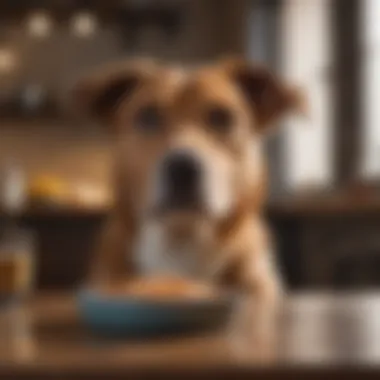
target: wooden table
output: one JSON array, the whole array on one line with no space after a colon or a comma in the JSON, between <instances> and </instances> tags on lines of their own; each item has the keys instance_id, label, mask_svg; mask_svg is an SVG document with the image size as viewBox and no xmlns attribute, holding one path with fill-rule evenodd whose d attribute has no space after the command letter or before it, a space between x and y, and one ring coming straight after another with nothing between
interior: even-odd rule
<instances>
[{"instance_id":1,"label":"wooden table","mask_svg":"<svg viewBox=\"0 0 380 380\"><path fill-rule=\"evenodd\" d=\"M78 321L73 298L68 296L40 296L24 308L2 311L0 323L0 379L95 379L156 378L162 376L175 378L194 377L252 378L259 375L269 378L290 378L303 375L309 379L335 375L344 378L367 378L380 376L380 294L348 295L299 294L291 296L284 305L275 340L264 350L259 345L246 341L240 345L229 329L202 335L141 341L118 342L101 340L89 334Z\"/></svg>"}]
</instances>

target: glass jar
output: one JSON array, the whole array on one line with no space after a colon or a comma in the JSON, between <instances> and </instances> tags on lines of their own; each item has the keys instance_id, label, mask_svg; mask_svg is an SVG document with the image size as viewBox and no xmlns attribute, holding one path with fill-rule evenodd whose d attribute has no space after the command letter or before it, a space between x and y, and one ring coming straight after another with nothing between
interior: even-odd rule
<instances>
[{"instance_id":1,"label":"glass jar","mask_svg":"<svg viewBox=\"0 0 380 380\"><path fill-rule=\"evenodd\" d=\"M30 231L16 227L9 227L9 225L0 237L0 303L10 301L23 299L31 293L34 283L34 238Z\"/></svg>"}]
</instances>

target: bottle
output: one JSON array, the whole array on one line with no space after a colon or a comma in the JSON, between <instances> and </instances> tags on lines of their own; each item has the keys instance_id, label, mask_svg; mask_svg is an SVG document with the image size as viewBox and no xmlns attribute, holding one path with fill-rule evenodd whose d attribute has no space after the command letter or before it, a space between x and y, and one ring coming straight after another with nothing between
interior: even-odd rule
<instances>
[{"instance_id":1,"label":"bottle","mask_svg":"<svg viewBox=\"0 0 380 380\"><path fill-rule=\"evenodd\" d=\"M13 160L9 160L5 166L3 171L2 182L1 196L2 196L1 202L2 210L8 215L16 215L22 212L26 202L26 179L25 174L20 165L16 164Z\"/></svg>"},{"instance_id":2,"label":"bottle","mask_svg":"<svg viewBox=\"0 0 380 380\"><path fill-rule=\"evenodd\" d=\"M3 224L0 233L0 304L10 301L22 299L32 290L33 279L34 275L34 245L33 234L28 230L20 226L20 217L24 209L26 198L26 181L24 172L21 167L13 161L9 161L5 167L3 172L1 194L1 207L3 215Z\"/></svg>"}]
</instances>

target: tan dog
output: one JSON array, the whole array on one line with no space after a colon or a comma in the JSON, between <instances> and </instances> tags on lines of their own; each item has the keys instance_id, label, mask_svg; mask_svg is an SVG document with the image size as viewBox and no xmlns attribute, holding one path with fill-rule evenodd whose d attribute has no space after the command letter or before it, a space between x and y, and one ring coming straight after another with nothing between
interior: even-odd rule
<instances>
[{"instance_id":1,"label":"tan dog","mask_svg":"<svg viewBox=\"0 0 380 380\"><path fill-rule=\"evenodd\" d=\"M271 242L261 212L266 193L266 172L261 148L262 136L270 126L289 111L296 110L301 106L299 97L266 69L235 60L231 60L212 66L189 70L172 68L149 62L137 62L105 68L80 82L75 97L85 111L110 126L114 137L115 155L114 178L115 206L106 225L91 273L92 281L106 281L123 277L136 271L144 273L167 273L174 272L236 285L267 300L273 299L281 288L273 260Z\"/></svg>"}]
</instances>

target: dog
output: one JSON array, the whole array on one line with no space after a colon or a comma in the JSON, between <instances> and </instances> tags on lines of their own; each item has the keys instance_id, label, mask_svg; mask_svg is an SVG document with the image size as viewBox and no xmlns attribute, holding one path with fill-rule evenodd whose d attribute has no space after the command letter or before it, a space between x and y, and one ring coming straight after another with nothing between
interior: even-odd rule
<instances>
[{"instance_id":1,"label":"dog","mask_svg":"<svg viewBox=\"0 0 380 380\"><path fill-rule=\"evenodd\" d=\"M185 69L145 60L117 64L104 67L80 80L75 89L74 98L76 105L85 113L103 124L109 129L114 141L113 189L115 202L105 226L90 272L90 282L99 283L125 278L134 274L173 273L205 279L224 285L235 286L263 300L271 301L278 298L283 288L280 274L274 260L272 239L262 214L267 192L267 173L263 147L263 137L273 126L290 112L303 112L303 102L298 90L290 87L267 68L233 58L208 65Z\"/></svg>"}]
</instances>

